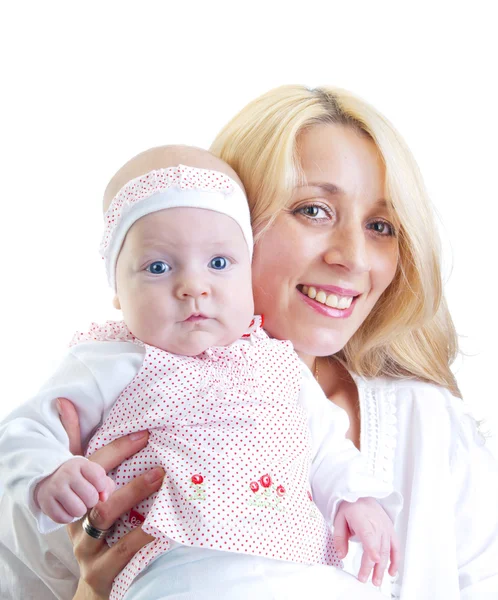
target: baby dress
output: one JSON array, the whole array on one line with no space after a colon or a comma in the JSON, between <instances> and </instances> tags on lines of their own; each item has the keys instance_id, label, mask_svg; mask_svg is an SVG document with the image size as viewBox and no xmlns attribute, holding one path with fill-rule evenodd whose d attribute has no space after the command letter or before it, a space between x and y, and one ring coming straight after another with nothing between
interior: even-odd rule
<instances>
[{"instance_id":1,"label":"baby dress","mask_svg":"<svg viewBox=\"0 0 498 600\"><path fill-rule=\"evenodd\" d=\"M124 323L110 323L77 337L75 342L125 340L146 348L142 367L116 401L103 425L89 442L88 455L115 439L132 432L148 430L150 435L147 446L110 473L118 487L154 466L161 465L167 472L161 489L120 519L107 539L111 545L140 523L156 539L136 554L115 581L111 598L121 598L133 580L149 563L176 544L250 554L303 563L341 565L334 550L329 526L313 502L310 487L311 445L306 413L298 401L302 366L290 343L272 339L263 331L261 317L255 317L243 339L225 347L214 347L195 357L175 355L145 344L132 336Z\"/></svg>"}]
</instances>

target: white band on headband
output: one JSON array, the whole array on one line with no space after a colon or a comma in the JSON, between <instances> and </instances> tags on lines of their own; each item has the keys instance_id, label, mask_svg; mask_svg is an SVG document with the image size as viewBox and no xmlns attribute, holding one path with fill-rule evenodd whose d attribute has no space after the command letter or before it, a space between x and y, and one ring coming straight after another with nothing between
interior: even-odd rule
<instances>
[{"instance_id":1,"label":"white band on headband","mask_svg":"<svg viewBox=\"0 0 498 600\"><path fill-rule=\"evenodd\" d=\"M224 214L235 220L239 224L247 244L252 258L253 242L250 215L246 196L238 184L224 173L180 165L172 168L155 170L128 182L113 199L104 217L105 229L100 248L101 254L105 262L108 281L111 287L116 291L115 272L117 259L127 232L136 221L145 215L168 208L187 207L206 209Z\"/></svg>"}]
</instances>

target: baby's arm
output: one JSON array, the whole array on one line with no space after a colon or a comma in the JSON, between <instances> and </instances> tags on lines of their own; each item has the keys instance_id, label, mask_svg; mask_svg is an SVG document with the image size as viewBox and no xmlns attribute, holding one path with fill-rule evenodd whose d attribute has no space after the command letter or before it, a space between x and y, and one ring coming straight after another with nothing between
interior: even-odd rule
<instances>
[{"instance_id":1,"label":"baby's arm","mask_svg":"<svg viewBox=\"0 0 498 600\"><path fill-rule=\"evenodd\" d=\"M369 473L366 459L346 436L349 426L349 420L345 411L328 400L308 369L303 364L303 375L299 402L306 411L311 438L312 452L312 461L310 478L315 503L327 519L333 523L340 501L354 502L360 498L373 497L379 500L393 522L402 508L401 495L393 491L392 484L385 482Z\"/></svg>"},{"instance_id":2,"label":"baby's arm","mask_svg":"<svg viewBox=\"0 0 498 600\"><path fill-rule=\"evenodd\" d=\"M366 460L346 436L350 421L345 412L327 399L309 371L303 367L303 379L299 401L307 413L312 445L311 483L314 501L329 523L334 526L334 541L341 559L347 554L348 541L353 535L363 544L364 552L359 578L365 581L375 563L374 582L380 584L385 567L391 555L391 573L395 570L398 559L393 523L402 506L401 496L393 490L392 486L369 474Z\"/></svg>"},{"instance_id":3,"label":"baby's arm","mask_svg":"<svg viewBox=\"0 0 498 600\"><path fill-rule=\"evenodd\" d=\"M40 531L47 532L56 528L54 521L45 516L35 498L35 490L40 482L53 474L67 461L75 459L69 450L67 434L61 424L57 411L56 402L58 397L69 397L77 408L80 419L83 445L89 438L121 391L133 377L140 367L140 357L136 359L136 348L131 348L135 354L126 355L130 343L104 343L88 343L77 346L70 352L54 375L33 399L16 409L0 426L0 479L8 492L18 502L27 506L37 520ZM86 458L77 460L86 462ZM104 493L110 489L104 488Z\"/></svg>"}]
</instances>

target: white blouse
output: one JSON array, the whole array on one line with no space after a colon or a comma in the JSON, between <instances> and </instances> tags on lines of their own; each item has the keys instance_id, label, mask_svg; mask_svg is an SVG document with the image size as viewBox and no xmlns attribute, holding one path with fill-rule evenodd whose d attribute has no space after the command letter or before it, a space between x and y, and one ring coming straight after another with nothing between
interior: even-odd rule
<instances>
[{"instance_id":1,"label":"white blouse","mask_svg":"<svg viewBox=\"0 0 498 600\"><path fill-rule=\"evenodd\" d=\"M485 600L498 599L498 464L487 447L465 404L440 387L413 380L365 379L354 377L359 389L361 416L361 450L366 456L372 472L393 485L404 496L404 507L397 521L397 530L401 545L402 561L399 575L391 582L387 577L383 589L385 597L403 600ZM50 600L69 600L74 592L78 570L65 529L43 537L37 534L35 521L8 497L1 498L0 543L0 598ZM358 548L353 547L348 558L348 568L358 560Z\"/></svg>"},{"instance_id":2,"label":"white blouse","mask_svg":"<svg viewBox=\"0 0 498 600\"><path fill-rule=\"evenodd\" d=\"M391 581L386 580L383 590L388 598L406 600L485 600L498 599L498 465L464 402L438 386L414 380L370 379L354 378L359 390L361 417L361 451L366 455L371 471L386 482L391 482L404 497L404 507L398 518L396 529L401 543L401 563L398 576ZM358 562L358 557L351 556L350 560Z\"/></svg>"}]
</instances>

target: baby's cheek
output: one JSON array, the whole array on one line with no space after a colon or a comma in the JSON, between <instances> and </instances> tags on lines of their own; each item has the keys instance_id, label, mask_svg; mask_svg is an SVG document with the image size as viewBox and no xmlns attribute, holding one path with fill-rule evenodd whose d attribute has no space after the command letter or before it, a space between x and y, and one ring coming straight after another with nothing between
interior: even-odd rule
<instances>
[{"instance_id":1,"label":"baby's cheek","mask_svg":"<svg viewBox=\"0 0 498 600\"><path fill-rule=\"evenodd\" d=\"M125 320L129 328L134 335L141 340L151 345L160 346L156 338L167 327L174 317L174 313L163 297L162 301L149 294L144 294L139 297L136 297L134 301L127 319L125 315Z\"/></svg>"},{"instance_id":2,"label":"baby's cheek","mask_svg":"<svg viewBox=\"0 0 498 600\"><path fill-rule=\"evenodd\" d=\"M231 330L235 340L239 338L249 329L250 324L253 319L254 313L254 303L252 298L252 294L238 294L235 301L232 300L233 307L230 322L226 324Z\"/></svg>"}]
</instances>

